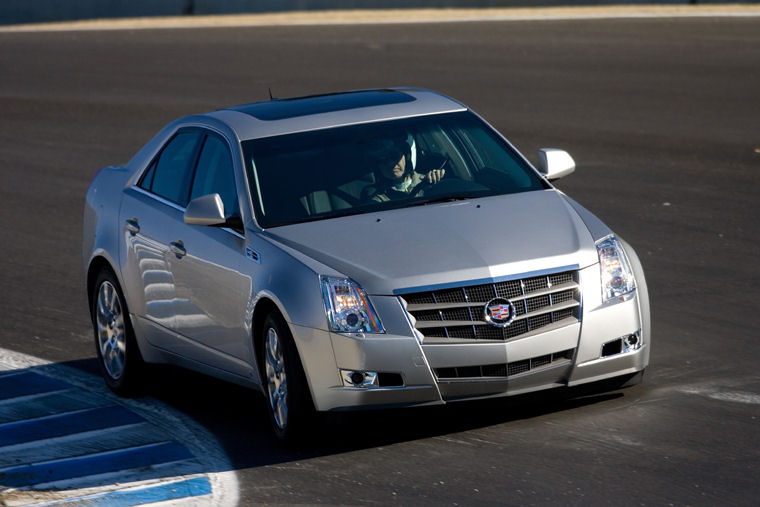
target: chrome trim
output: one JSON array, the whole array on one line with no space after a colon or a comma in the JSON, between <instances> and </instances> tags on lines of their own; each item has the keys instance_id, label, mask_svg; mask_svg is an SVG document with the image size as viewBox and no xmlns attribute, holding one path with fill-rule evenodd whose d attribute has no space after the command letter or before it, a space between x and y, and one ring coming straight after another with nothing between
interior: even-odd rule
<instances>
[{"instance_id":1,"label":"chrome trim","mask_svg":"<svg viewBox=\"0 0 760 507\"><path fill-rule=\"evenodd\" d=\"M499 327L506 327L511 324L514 319L515 321L516 311L515 305L508 299L504 298L495 298L484 305L483 312L484 318L486 323ZM506 319L495 318L492 314L492 307L499 306L508 308L508 315ZM496 305L496 301L504 301L505 304ZM470 307L470 312L472 315L472 310Z\"/></svg>"},{"instance_id":2,"label":"chrome trim","mask_svg":"<svg viewBox=\"0 0 760 507\"><path fill-rule=\"evenodd\" d=\"M501 343L496 340L489 340L473 338L440 337L432 336L425 336L424 340L425 346L447 346L451 344L497 343ZM572 325L581 324L581 320L576 319L566 324L564 320L551 323L537 329L531 330L517 336L505 339L503 343L509 343L539 335L555 330L564 328Z\"/></svg>"},{"instance_id":3,"label":"chrome trim","mask_svg":"<svg viewBox=\"0 0 760 507\"><path fill-rule=\"evenodd\" d=\"M626 334L605 342L600 347L600 351L599 355L601 359L606 359L610 357L615 357L632 352L637 351L642 348L643 343L641 336L641 328L631 333ZM610 343L617 341L617 340L621 340L621 352L615 354L611 354L607 356L602 356L604 347ZM626 338L633 335L637 338L637 344L632 346L627 342Z\"/></svg>"},{"instance_id":4,"label":"chrome trim","mask_svg":"<svg viewBox=\"0 0 760 507\"><path fill-rule=\"evenodd\" d=\"M578 264L563 266L558 267L496 277L458 281L432 285L409 287L401 289L397 289L393 291L393 295L401 295L411 293L433 291L470 286L475 285L496 283L526 278L531 278L541 276L546 276L561 272L574 270L576 271L581 268Z\"/></svg>"},{"instance_id":5,"label":"chrome trim","mask_svg":"<svg viewBox=\"0 0 760 507\"><path fill-rule=\"evenodd\" d=\"M470 325L483 326L492 325L489 322L480 320L468 321L444 320L440 321L426 320L417 320L416 325L417 329L431 328L449 326L466 326ZM514 317L511 322L513 322L565 309L579 307L580 305L577 300L572 299L558 304L551 307L547 306L537 310Z\"/></svg>"},{"instance_id":6,"label":"chrome trim","mask_svg":"<svg viewBox=\"0 0 760 507\"><path fill-rule=\"evenodd\" d=\"M453 308L472 307L481 308L484 303L479 302L475 303L443 303L407 304L405 308L409 311L442 310ZM509 298L509 301L514 302L545 295L550 295L567 290L575 290L580 288L580 284L574 281L558 285L552 285L551 288L535 291L527 295L522 295Z\"/></svg>"},{"instance_id":7,"label":"chrome trim","mask_svg":"<svg viewBox=\"0 0 760 507\"><path fill-rule=\"evenodd\" d=\"M563 271L561 267L549 270L535 271L543 274L509 281L461 286L437 291L425 291L399 296L403 301L406 312L412 315L415 328L422 335L424 344L482 343L497 340L509 341L517 340L569 325L582 320L580 270ZM487 315L488 306L500 301L510 305L512 316L508 323L499 323ZM489 287L496 297L484 303L483 299L489 296ZM444 298L444 303L430 303ZM498 288L499 284L512 286ZM475 299L480 302L472 303Z\"/></svg>"},{"instance_id":8,"label":"chrome trim","mask_svg":"<svg viewBox=\"0 0 760 507\"><path fill-rule=\"evenodd\" d=\"M136 191L161 203L171 207L183 213L186 211L186 208L179 205L146 190L136 185L132 185L129 189ZM228 227L219 227L219 229L223 230L241 239L245 239L244 235Z\"/></svg>"},{"instance_id":9,"label":"chrome trim","mask_svg":"<svg viewBox=\"0 0 760 507\"><path fill-rule=\"evenodd\" d=\"M131 189L136 191L157 201L161 203L169 206L179 211L184 213L187 208L181 206L158 195L148 191L136 185L132 185Z\"/></svg>"},{"instance_id":10,"label":"chrome trim","mask_svg":"<svg viewBox=\"0 0 760 507\"><path fill-rule=\"evenodd\" d=\"M406 319L410 326L412 332L419 344L423 344L424 336L416 328L416 320L407 308L409 306L406 302L402 297L398 296L397 299L401 305L403 309L403 314L405 315Z\"/></svg>"},{"instance_id":11,"label":"chrome trim","mask_svg":"<svg viewBox=\"0 0 760 507\"><path fill-rule=\"evenodd\" d=\"M343 386L345 387L357 389L367 389L379 387L379 378L377 372L360 370L354 370L340 369L341 377L343 381ZM362 383L356 384L351 380L351 376L355 373L360 373L363 377Z\"/></svg>"}]
</instances>

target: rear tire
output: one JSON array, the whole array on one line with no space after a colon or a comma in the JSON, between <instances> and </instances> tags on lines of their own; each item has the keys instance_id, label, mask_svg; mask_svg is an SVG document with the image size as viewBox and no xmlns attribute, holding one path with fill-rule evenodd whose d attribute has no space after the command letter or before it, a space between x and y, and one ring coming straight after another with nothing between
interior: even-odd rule
<instances>
[{"instance_id":1,"label":"rear tire","mask_svg":"<svg viewBox=\"0 0 760 507\"><path fill-rule=\"evenodd\" d=\"M314 410L306 379L294 341L287 325L279 313L273 312L266 316L263 326L259 350L261 376L265 396L268 402L268 412L274 433L280 439L287 442L295 441L304 434L312 418Z\"/></svg>"},{"instance_id":2,"label":"rear tire","mask_svg":"<svg viewBox=\"0 0 760 507\"><path fill-rule=\"evenodd\" d=\"M106 383L111 390L121 396L132 396L138 393L142 384L142 375L145 369L145 364L138 348L125 299L116 277L110 269L103 269L98 275L94 287L91 304L91 316L94 332L96 352L100 368Z\"/></svg>"}]
</instances>

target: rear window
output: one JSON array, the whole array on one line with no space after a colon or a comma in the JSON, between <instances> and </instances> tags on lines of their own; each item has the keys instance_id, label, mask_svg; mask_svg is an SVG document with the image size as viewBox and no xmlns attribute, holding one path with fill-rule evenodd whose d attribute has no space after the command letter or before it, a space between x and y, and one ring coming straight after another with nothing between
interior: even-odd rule
<instances>
[{"instance_id":1,"label":"rear window","mask_svg":"<svg viewBox=\"0 0 760 507\"><path fill-rule=\"evenodd\" d=\"M202 136L199 132L180 132L168 143L143 177L139 185L142 188L170 201L183 206L187 204L191 177L197 153L198 143Z\"/></svg>"}]
</instances>

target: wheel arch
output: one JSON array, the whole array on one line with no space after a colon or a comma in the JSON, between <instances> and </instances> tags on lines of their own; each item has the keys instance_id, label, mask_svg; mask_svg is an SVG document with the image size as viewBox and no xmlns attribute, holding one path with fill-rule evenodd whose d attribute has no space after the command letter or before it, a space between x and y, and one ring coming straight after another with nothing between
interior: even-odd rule
<instances>
[{"instance_id":1,"label":"wheel arch","mask_svg":"<svg viewBox=\"0 0 760 507\"><path fill-rule=\"evenodd\" d=\"M261 352L264 338L263 331L263 327L267 316L272 312L277 312L287 324L287 319L285 319L284 314L274 300L267 296L263 296L257 303L254 308L252 319L252 334L254 359L261 381L261 375L262 361Z\"/></svg>"},{"instance_id":2,"label":"wheel arch","mask_svg":"<svg viewBox=\"0 0 760 507\"><path fill-rule=\"evenodd\" d=\"M88 264L86 278L89 310L95 336L96 352L99 365L106 383L110 389L120 396L130 397L141 393L144 385L141 375L144 370L145 361L133 326L121 279L108 258L103 255L95 255ZM102 343L99 343L99 332L96 321L95 299L101 296L96 294L97 286L100 280L115 286L120 313L123 319L123 346L117 347L125 353L122 360L123 370L119 377L113 377L104 362Z\"/></svg>"},{"instance_id":3,"label":"wheel arch","mask_svg":"<svg viewBox=\"0 0 760 507\"><path fill-rule=\"evenodd\" d=\"M304 360L293 331L288 314L284 310L279 301L273 295L267 294L261 296L255 304L251 322L252 344L255 365L258 375L262 392L265 392L265 386L263 358L264 337L264 324L268 315L274 313L278 315L290 333L298 360L298 366L303 374L306 385L310 395L310 401L313 405L314 396L312 382L311 378L305 373Z\"/></svg>"},{"instance_id":4,"label":"wheel arch","mask_svg":"<svg viewBox=\"0 0 760 507\"><path fill-rule=\"evenodd\" d=\"M295 336L291 327L292 317L286 309L286 305L281 301L279 297L268 289L263 289L256 294L251 319L251 329L256 365L260 366L258 355L258 346L262 343L263 337L263 324L268 314L275 311L283 320L287 326L291 334Z\"/></svg>"},{"instance_id":5,"label":"wheel arch","mask_svg":"<svg viewBox=\"0 0 760 507\"><path fill-rule=\"evenodd\" d=\"M86 276L86 282L88 302L88 307L92 315L92 303L95 285L99 273L104 269L108 269L116 278L120 285L123 287L120 278L113 267L111 262L103 255L98 254L94 256L89 263Z\"/></svg>"}]
</instances>

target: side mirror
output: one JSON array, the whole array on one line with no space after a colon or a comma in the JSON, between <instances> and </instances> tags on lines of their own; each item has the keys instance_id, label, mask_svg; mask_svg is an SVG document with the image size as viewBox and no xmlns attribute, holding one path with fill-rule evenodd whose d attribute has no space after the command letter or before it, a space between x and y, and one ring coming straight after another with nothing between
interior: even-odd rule
<instances>
[{"instance_id":1,"label":"side mirror","mask_svg":"<svg viewBox=\"0 0 760 507\"><path fill-rule=\"evenodd\" d=\"M218 225L225 224L224 206L221 197L216 193L194 198L188 205L184 214L184 223L191 225Z\"/></svg>"},{"instance_id":2,"label":"side mirror","mask_svg":"<svg viewBox=\"0 0 760 507\"><path fill-rule=\"evenodd\" d=\"M571 156L566 151L552 148L546 148L538 150L538 169L550 182L570 174L575 171L575 163Z\"/></svg>"}]
</instances>

